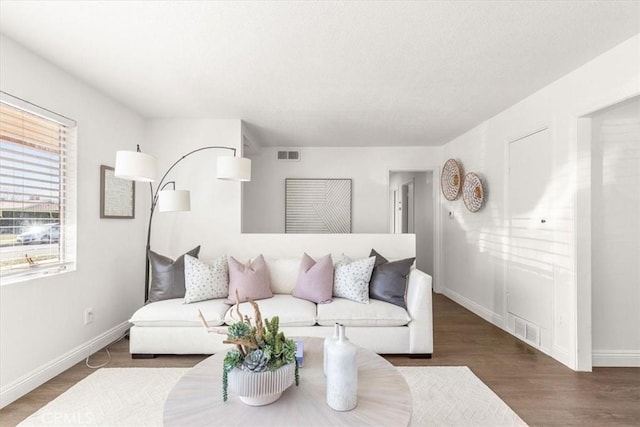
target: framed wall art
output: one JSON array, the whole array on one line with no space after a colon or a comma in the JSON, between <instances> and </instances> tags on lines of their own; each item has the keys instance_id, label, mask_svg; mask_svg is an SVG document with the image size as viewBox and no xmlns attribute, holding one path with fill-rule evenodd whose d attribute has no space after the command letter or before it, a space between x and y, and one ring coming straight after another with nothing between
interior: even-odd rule
<instances>
[{"instance_id":1,"label":"framed wall art","mask_svg":"<svg viewBox=\"0 0 640 427\"><path fill-rule=\"evenodd\" d=\"M287 178L285 182L285 233L351 233L352 179L295 179Z\"/></svg>"},{"instance_id":2,"label":"framed wall art","mask_svg":"<svg viewBox=\"0 0 640 427\"><path fill-rule=\"evenodd\" d=\"M100 170L100 218L127 219L131 219L135 217L135 182L115 177L114 174L114 168L106 165L101 165Z\"/></svg>"}]
</instances>

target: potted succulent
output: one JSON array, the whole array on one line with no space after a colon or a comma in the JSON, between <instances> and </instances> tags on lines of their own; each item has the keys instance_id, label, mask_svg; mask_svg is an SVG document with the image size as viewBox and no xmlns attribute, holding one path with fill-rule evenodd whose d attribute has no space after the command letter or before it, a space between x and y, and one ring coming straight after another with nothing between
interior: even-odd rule
<instances>
[{"instance_id":1,"label":"potted succulent","mask_svg":"<svg viewBox=\"0 0 640 427\"><path fill-rule=\"evenodd\" d=\"M294 341L285 337L283 332L279 331L279 317L275 316L263 322L258 304L249 299L250 303L254 309L255 317L253 321L247 316L242 317L238 304L233 308L240 320L228 327L227 332L227 338L224 343L233 344L237 347L229 351L224 358L223 367L223 401L227 401L229 388L240 397L240 400L249 405L256 406L266 405L277 400L285 389L292 385L295 380L296 387L299 383L298 367L295 355L296 351L296 345Z\"/></svg>"}]
</instances>

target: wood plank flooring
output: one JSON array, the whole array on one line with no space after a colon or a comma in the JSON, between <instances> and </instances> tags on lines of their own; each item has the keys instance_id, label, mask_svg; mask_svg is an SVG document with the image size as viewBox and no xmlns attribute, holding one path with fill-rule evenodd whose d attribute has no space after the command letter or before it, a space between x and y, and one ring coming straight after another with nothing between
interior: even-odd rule
<instances>
[{"instance_id":1,"label":"wood plank flooring","mask_svg":"<svg viewBox=\"0 0 640 427\"><path fill-rule=\"evenodd\" d=\"M597 368L591 373L577 373L525 344L509 334L483 320L445 297L435 294L433 299L434 317L434 341L435 351L432 359L413 359L402 356L387 356L394 365L467 366L515 411L530 426L640 426L640 368ZM93 371L80 363L0 411L0 426L13 426L53 399ZM128 351L128 341L124 340L111 347L113 359L109 367L191 367L207 356L160 356L154 359L131 360ZM106 358L103 351L91 358L92 364L98 364Z\"/></svg>"}]
</instances>

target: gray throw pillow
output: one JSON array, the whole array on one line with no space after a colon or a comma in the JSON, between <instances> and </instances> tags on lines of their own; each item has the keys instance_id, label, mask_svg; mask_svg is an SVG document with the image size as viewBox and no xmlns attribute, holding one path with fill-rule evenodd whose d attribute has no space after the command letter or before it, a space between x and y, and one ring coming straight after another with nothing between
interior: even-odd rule
<instances>
[{"instance_id":1,"label":"gray throw pillow","mask_svg":"<svg viewBox=\"0 0 640 427\"><path fill-rule=\"evenodd\" d=\"M411 258L390 262L376 251L372 249L370 255L371 257L375 256L376 259L369 288L369 294L370 298L380 300L406 308L406 293L407 277L414 262L415 258Z\"/></svg>"},{"instance_id":2,"label":"gray throw pillow","mask_svg":"<svg viewBox=\"0 0 640 427\"><path fill-rule=\"evenodd\" d=\"M149 251L149 259L151 267L152 278L149 291L148 302L153 302L170 299L179 298L184 298L185 294L185 282L184 255L179 256L175 261L165 256ZM197 258L200 250L200 245L186 253L191 256Z\"/></svg>"}]
</instances>

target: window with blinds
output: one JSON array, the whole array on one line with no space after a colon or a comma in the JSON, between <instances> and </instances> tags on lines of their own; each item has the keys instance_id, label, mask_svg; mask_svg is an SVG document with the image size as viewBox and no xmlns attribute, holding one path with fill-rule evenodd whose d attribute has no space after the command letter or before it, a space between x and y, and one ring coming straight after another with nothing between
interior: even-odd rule
<instances>
[{"instance_id":1,"label":"window with blinds","mask_svg":"<svg viewBox=\"0 0 640 427\"><path fill-rule=\"evenodd\" d=\"M0 100L0 273L3 283L11 282L39 275L61 272L75 268L75 122L59 115L2 92Z\"/></svg>"}]
</instances>

